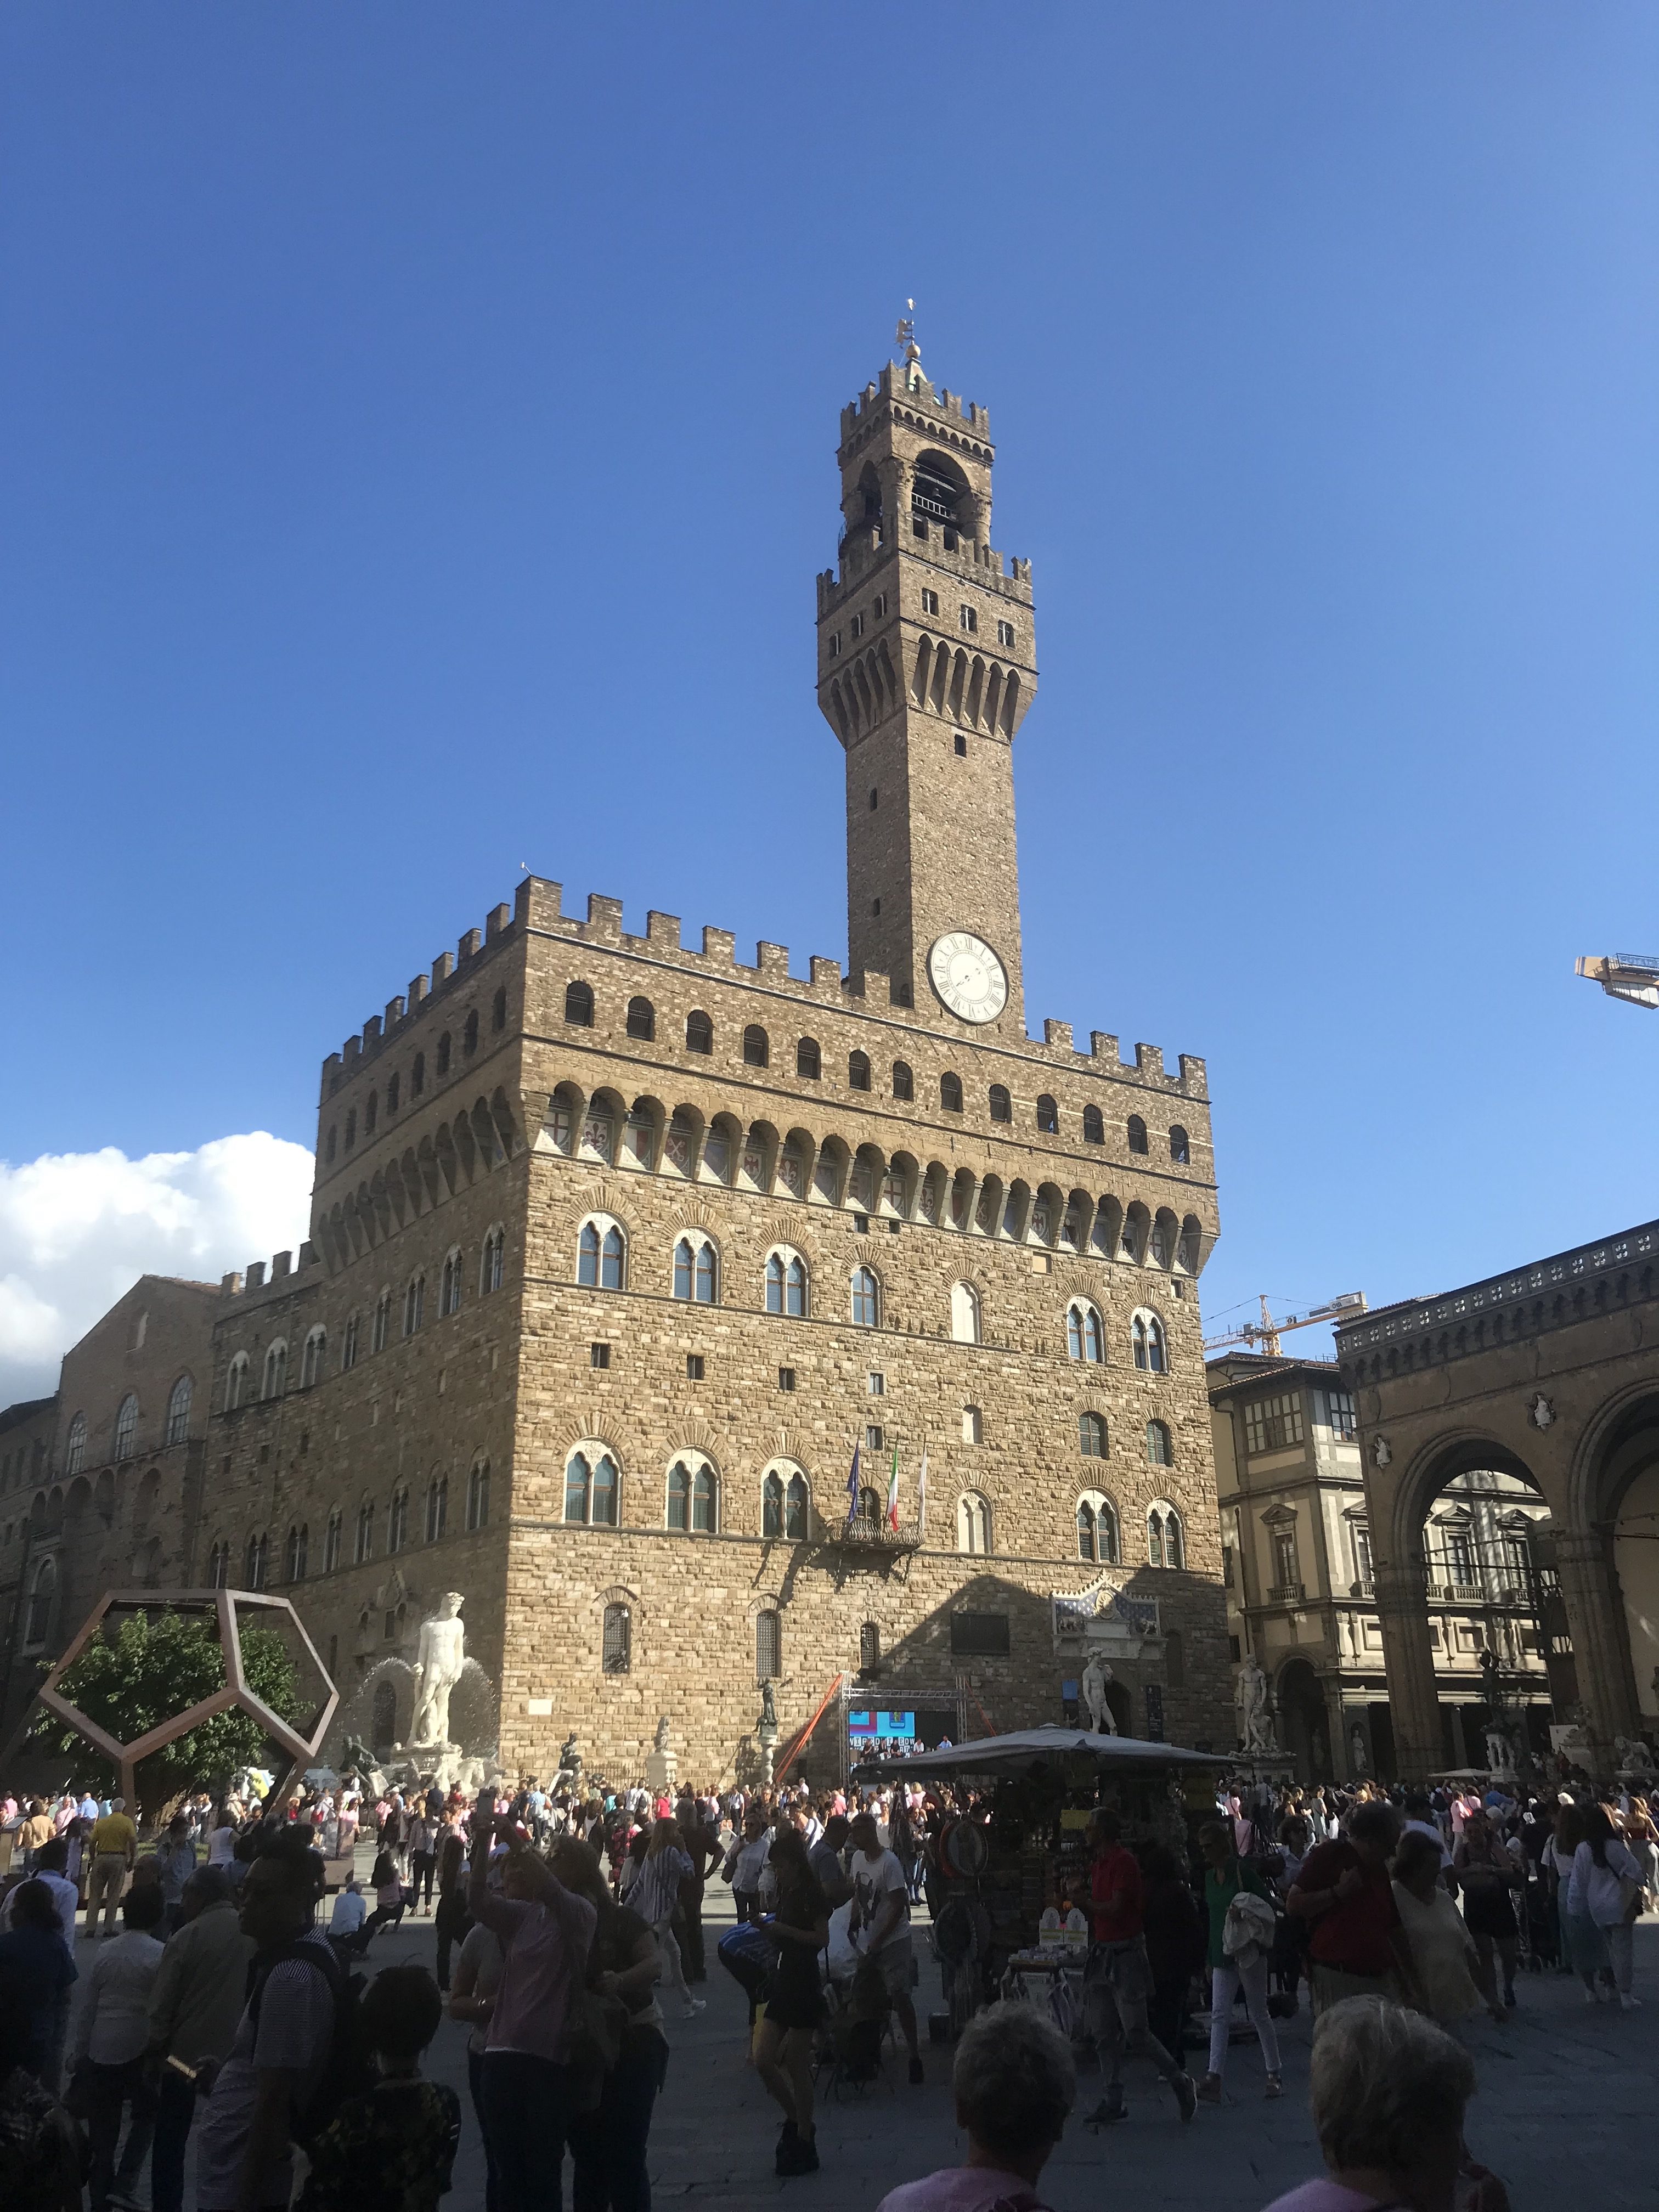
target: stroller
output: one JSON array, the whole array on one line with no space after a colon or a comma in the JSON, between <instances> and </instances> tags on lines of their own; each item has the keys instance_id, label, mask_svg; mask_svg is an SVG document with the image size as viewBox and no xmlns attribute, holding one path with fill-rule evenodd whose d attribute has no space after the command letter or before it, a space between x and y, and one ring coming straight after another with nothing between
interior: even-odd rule
<instances>
[{"instance_id":1,"label":"stroller","mask_svg":"<svg viewBox=\"0 0 1659 2212\"><path fill-rule=\"evenodd\" d=\"M880 1968L868 1958L862 1960L848 1984L829 1984L830 2015L817 2051L815 2073L830 2069L829 2093L862 2094L881 2076L883 2048L891 2014L891 2002Z\"/></svg>"}]
</instances>

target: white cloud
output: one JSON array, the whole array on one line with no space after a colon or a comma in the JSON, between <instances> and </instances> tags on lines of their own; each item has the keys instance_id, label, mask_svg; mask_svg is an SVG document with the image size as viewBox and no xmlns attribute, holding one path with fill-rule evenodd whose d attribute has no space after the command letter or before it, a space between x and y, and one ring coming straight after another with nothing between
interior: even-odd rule
<instances>
[{"instance_id":1,"label":"white cloud","mask_svg":"<svg viewBox=\"0 0 1659 2212\"><path fill-rule=\"evenodd\" d=\"M216 1282L228 1270L300 1243L306 1233L313 1162L307 1148L261 1131L215 1139L193 1152L155 1153L132 1160L113 1147L90 1153L44 1156L27 1164L0 1163L0 1406L55 1390L60 1357L141 1274L148 1272Z\"/></svg>"}]
</instances>

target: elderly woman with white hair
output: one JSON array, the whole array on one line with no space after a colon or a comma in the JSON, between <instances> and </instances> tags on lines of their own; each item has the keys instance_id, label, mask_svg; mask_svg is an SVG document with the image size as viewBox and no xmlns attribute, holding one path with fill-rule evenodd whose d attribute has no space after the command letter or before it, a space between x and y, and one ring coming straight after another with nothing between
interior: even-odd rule
<instances>
[{"instance_id":1,"label":"elderly woman with white hair","mask_svg":"<svg viewBox=\"0 0 1659 2212\"><path fill-rule=\"evenodd\" d=\"M1463 2212L1510 2212L1507 2194L1497 2178L1471 2161L1463 2140L1465 2108L1476 2087L1473 2062L1459 2044L1429 2020L1376 1996L1346 1998L1323 2010L1315 2026L1310 2068L1310 2106L1328 2173L1275 2200L1267 2212L1452 2212L1462 2195Z\"/></svg>"},{"instance_id":2,"label":"elderly woman with white hair","mask_svg":"<svg viewBox=\"0 0 1659 2212\"><path fill-rule=\"evenodd\" d=\"M968 2161L898 2187L883 2198L877 2212L987 2212L1012 2201L1031 2203L1036 2184L1062 2131L1076 2096L1076 2075L1069 2043L1046 2017L1027 2004L1004 2002L981 2012L964 2031L957 2047L952 2082L957 2125L968 2135Z\"/></svg>"}]
</instances>

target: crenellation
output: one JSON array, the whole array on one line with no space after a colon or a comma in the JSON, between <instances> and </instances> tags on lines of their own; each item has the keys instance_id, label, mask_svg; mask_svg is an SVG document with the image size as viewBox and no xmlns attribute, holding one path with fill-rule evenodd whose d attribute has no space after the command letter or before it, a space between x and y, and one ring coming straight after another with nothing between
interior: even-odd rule
<instances>
[{"instance_id":1,"label":"crenellation","mask_svg":"<svg viewBox=\"0 0 1659 2212\"><path fill-rule=\"evenodd\" d=\"M702 933L702 958L735 969L735 933L705 925Z\"/></svg>"},{"instance_id":2,"label":"crenellation","mask_svg":"<svg viewBox=\"0 0 1659 2212\"><path fill-rule=\"evenodd\" d=\"M769 983L787 983L791 981L788 949L785 946L761 939L757 946L757 967L761 978Z\"/></svg>"},{"instance_id":3,"label":"crenellation","mask_svg":"<svg viewBox=\"0 0 1659 2212\"><path fill-rule=\"evenodd\" d=\"M496 944L512 925L513 918L512 909L503 902L493 908L486 917L486 941L491 945Z\"/></svg>"},{"instance_id":4,"label":"crenellation","mask_svg":"<svg viewBox=\"0 0 1659 2212\"><path fill-rule=\"evenodd\" d=\"M291 1249L284 1249L273 1255L270 1268L270 1279L274 1282L286 1279L291 1273L293 1255Z\"/></svg>"},{"instance_id":5,"label":"crenellation","mask_svg":"<svg viewBox=\"0 0 1659 2212\"><path fill-rule=\"evenodd\" d=\"M458 941L458 964L463 965L477 957L482 950L483 940L482 933L476 927L465 933Z\"/></svg>"},{"instance_id":6,"label":"crenellation","mask_svg":"<svg viewBox=\"0 0 1659 2212\"><path fill-rule=\"evenodd\" d=\"M1182 1053L1179 1056L1179 1086L1194 1099L1208 1100L1206 1062L1204 1058Z\"/></svg>"},{"instance_id":7,"label":"crenellation","mask_svg":"<svg viewBox=\"0 0 1659 2212\"><path fill-rule=\"evenodd\" d=\"M810 988L815 992L839 998L842 994L842 965L837 960L814 955L810 958Z\"/></svg>"},{"instance_id":8,"label":"crenellation","mask_svg":"<svg viewBox=\"0 0 1659 2212\"><path fill-rule=\"evenodd\" d=\"M681 918L655 909L647 910L646 942L650 947L678 954L681 950Z\"/></svg>"},{"instance_id":9,"label":"crenellation","mask_svg":"<svg viewBox=\"0 0 1659 2212\"><path fill-rule=\"evenodd\" d=\"M1162 1051L1160 1047L1138 1042L1135 1048L1135 1066L1138 1073L1148 1079L1160 1081L1165 1079Z\"/></svg>"},{"instance_id":10,"label":"crenellation","mask_svg":"<svg viewBox=\"0 0 1659 2212\"><path fill-rule=\"evenodd\" d=\"M405 1001L402 996L396 996L386 1002L384 1012L384 1029L388 1035L397 1027L400 1025L404 1017Z\"/></svg>"},{"instance_id":11,"label":"crenellation","mask_svg":"<svg viewBox=\"0 0 1659 2212\"><path fill-rule=\"evenodd\" d=\"M1115 1035L1097 1031L1091 1031L1090 1057L1108 1068L1118 1068L1121 1066L1119 1040Z\"/></svg>"},{"instance_id":12,"label":"crenellation","mask_svg":"<svg viewBox=\"0 0 1659 2212\"><path fill-rule=\"evenodd\" d=\"M1068 1054L1073 1052L1073 1030L1072 1023L1045 1018L1043 1024L1043 1042L1046 1046Z\"/></svg>"},{"instance_id":13,"label":"crenellation","mask_svg":"<svg viewBox=\"0 0 1659 2212\"><path fill-rule=\"evenodd\" d=\"M432 987L434 992L448 981L455 972L456 963L454 956L447 950L439 954L434 960L431 966Z\"/></svg>"},{"instance_id":14,"label":"crenellation","mask_svg":"<svg viewBox=\"0 0 1659 2212\"><path fill-rule=\"evenodd\" d=\"M343 1048L343 1056L345 1066L348 1072L351 1071L361 1059L362 1042L361 1035L356 1035L347 1040Z\"/></svg>"},{"instance_id":15,"label":"crenellation","mask_svg":"<svg viewBox=\"0 0 1659 2212\"><path fill-rule=\"evenodd\" d=\"M514 921L529 929L547 929L557 924L562 917L562 884L532 875L526 877L517 887L514 901Z\"/></svg>"},{"instance_id":16,"label":"crenellation","mask_svg":"<svg viewBox=\"0 0 1659 2212\"><path fill-rule=\"evenodd\" d=\"M590 891L588 897L586 933L589 941L602 944L620 944L623 937L623 902L621 899Z\"/></svg>"},{"instance_id":17,"label":"crenellation","mask_svg":"<svg viewBox=\"0 0 1659 2212\"><path fill-rule=\"evenodd\" d=\"M368 1018L364 1023L361 1035L362 1048L366 1056L379 1046L381 1040L382 1026L380 1016Z\"/></svg>"},{"instance_id":18,"label":"crenellation","mask_svg":"<svg viewBox=\"0 0 1659 2212\"><path fill-rule=\"evenodd\" d=\"M411 1018L430 995L430 982L428 975L421 974L411 979L408 990L409 1012Z\"/></svg>"}]
</instances>

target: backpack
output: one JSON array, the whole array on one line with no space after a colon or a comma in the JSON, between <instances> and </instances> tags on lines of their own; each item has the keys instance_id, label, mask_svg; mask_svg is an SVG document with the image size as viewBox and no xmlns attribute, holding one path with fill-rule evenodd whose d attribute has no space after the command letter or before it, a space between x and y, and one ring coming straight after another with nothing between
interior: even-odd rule
<instances>
[{"instance_id":1,"label":"backpack","mask_svg":"<svg viewBox=\"0 0 1659 2212\"><path fill-rule=\"evenodd\" d=\"M290 2114L290 2133L299 2146L309 2151L346 2101L373 2088L376 2077L361 2021L361 2006L365 1984L362 1976L348 1972L336 1953L298 1940L249 1965L249 2009L257 2039L259 2009L266 1981L276 1965L293 1960L315 1969L328 1982L333 2006L333 2024L328 2052L309 2096L302 2104L296 2100Z\"/></svg>"}]
</instances>

